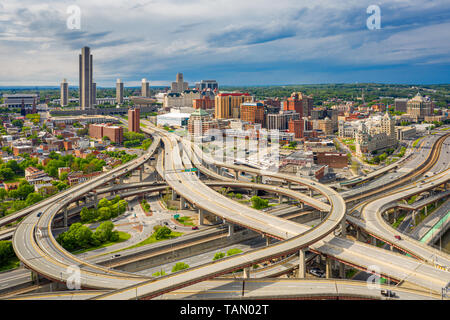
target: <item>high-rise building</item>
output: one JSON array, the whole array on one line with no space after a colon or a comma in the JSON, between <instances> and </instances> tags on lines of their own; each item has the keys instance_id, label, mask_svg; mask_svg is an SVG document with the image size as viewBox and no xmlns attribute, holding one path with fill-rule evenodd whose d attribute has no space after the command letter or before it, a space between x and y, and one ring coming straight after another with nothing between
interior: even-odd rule
<instances>
[{"instance_id":1,"label":"high-rise building","mask_svg":"<svg viewBox=\"0 0 450 320\"><path fill-rule=\"evenodd\" d=\"M313 101L312 97L308 96L305 95L300 92L296 92L292 93L290 98L287 99L287 101L284 101L284 110L287 111L294 111L300 114L301 117L307 117L311 115L311 112L313 108Z\"/></svg>"},{"instance_id":2,"label":"high-rise building","mask_svg":"<svg viewBox=\"0 0 450 320\"><path fill-rule=\"evenodd\" d=\"M395 101L395 111L404 112L406 113L407 111L407 105L408 99L406 98L396 98Z\"/></svg>"},{"instance_id":3,"label":"high-rise building","mask_svg":"<svg viewBox=\"0 0 450 320\"><path fill-rule=\"evenodd\" d=\"M303 117L304 113L303 112L303 101L299 98L299 94L295 92L293 93L292 93L291 97L284 101L284 111L294 111L300 115L300 117Z\"/></svg>"},{"instance_id":4,"label":"high-rise building","mask_svg":"<svg viewBox=\"0 0 450 320\"><path fill-rule=\"evenodd\" d=\"M91 100L91 106L93 107L97 104L96 95L96 83L92 83Z\"/></svg>"},{"instance_id":5,"label":"high-rise building","mask_svg":"<svg viewBox=\"0 0 450 320\"><path fill-rule=\"evenodd\" d=\"M264 123L264 105L261 103L251 103L247 102L241 104L241 112L240 110L241 116L241 120L244 121L252 123L258 123L262 125L263 127Z\"/></svg>"},{"instance_id":6,"label":"high-rise building","mask_svg":"<svg viewBox=\"0 0 450 320\"><path fill-rule=\"evenodd\" d=\"M288 125L290 120L296 120L300 119L300 115L297 112L293 111L281 111L280 113L276 114L268 114L266 115L266 119L267 129L272 130L286 130L288 129Z\"/></svg>"},{"instance_id":7,"label":"high-rise building","mask_svg":"<svg viewBox=\"0 0 450 320\"><path fill-rule=\"evenodd\" d=\"M211 91L214 91L216 88L218 91L219 87L218 84L216 80L201 80L201 82L197 82L196 85L196 89L200 91L202 91L207 89L211 89Z\"/></svg>"},{"instance_id":8,"label":"high-rise building","mask_svg":"<svg viewBox=\"0 0 450 320\"><path fill-rule=\"evenodd\" d=\"M61 84L61 88L60 103L61 106L64 107L68 105L69 87L68 83L66 79L65 78Z\"/></svg>"},{"instance_id":9,"label":"high-rise building","mask_svg":"<svg viewBox=\"0 0 450 320\"><path fill-rule=\"evenodd\" d=\"M144 97L150 97L149 82L144 78L143 80L142 78L141 92L141 96Z\"/></svg>"},{"instance_id":10,"label":"high-rise building","mask_svg":"<svg viewBox=\"0 0 450 320\"><path fill-rule=\"evenodd\" d=\"M424 120L426 116L430 116L433 112L433 108L431 99L428 97L424 97L418 93L417 94L414 98L410 99L407 103L407 112L408 114L416 119L416 121L422 121Z\"/></svg>"},{"instance_id":11,"label":"high-rise building","mask_svg":"<svg viewBox=\"0 0 450 320\"><path fill-rule=\"evenodd\" d=\"M92 88L93 90L93 57L91 53L89 47L83 47L79 56L79 87L80 105L82 110L88 109L93 107Z\"/></svg>"},{"instance_id":12,"label":"high-rise building","mask_svg":"<svg viewBox=\"0 0 450 320\"><path fill-rule=\"evenodd\" d=\"M299 138L303 138L304 126L304 124L303 119L295 120L291 119L289 122L289 132L294 133L294 137L297 139Z\"/></svg>"},{"instance_id":13,"label":"high-rise building","mask_svg":"<svg viewBox=\"0 0 450 320\"><path fill-rule=\"evenodd\" d=\"M240 107L242 103L247 102L252 102L253 98L247 93L219 93L215 98L215 119L221 119L240 118Z\"/></svg>"},{"instance_id":14,"label":"high-rise building","mask_svg":"<svg viewBox=\"0 0 450 320\"><path fill-rule=\"evenodd\" d=\"M177 73L176 78L176 82L172 82L171 87L171 92L174 93L180 93L188 89L189 86L187 82L184 82L183 75L182 73Z\"/></svg>"},{"instance_id":15,"label":"high-rise building","mask_svg":"<svg viewBox=\"0 0 450 320\"><path fill-rule=\"evenodd\" d=\"M138 108L128 109L128 130L131 132L140 132L140 109Z\"/></svg>"},{"instance_id":16,"label":"high-rise building","mask_svg":"<svg viewBox=\"0 0 450 320\"><path fill-rule=\"evenodd\" d=\"M116 100L117 104L122 104L124 100L123 98L124 96L124 85L121 79L117 79L116 88Z\"/></svg>"}]
</instances>

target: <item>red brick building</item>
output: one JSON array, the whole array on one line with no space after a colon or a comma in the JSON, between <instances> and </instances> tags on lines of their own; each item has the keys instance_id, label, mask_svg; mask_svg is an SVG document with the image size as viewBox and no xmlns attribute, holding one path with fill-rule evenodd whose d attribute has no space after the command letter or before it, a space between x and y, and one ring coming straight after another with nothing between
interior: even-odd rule
<instances>
[{"instance_id":1,"label":"red brick building","mask_svg":"<svg viewBox=\"0 0 450 320\"><path fill-rule=\"evenodd\" d=\"M215 107L215 100L210 99L209 96L205 96L200 99L193 99L193 108L196 109L204 109L202 110L209 109L214 109Z\"/></svg>"},{"instance_id":2,"label":"red brick building","mask_svg":"<svg viewBox=\"0 0 450 320\"><path fill-rule=\"evenodd\" d=\"M316 164L323 165L327 165L331 168L343 168L348 166L348 158L346 154L344 153L338 153L322 152L318 152L316 156Z\"/></svg>"},{"instance_id":3,"label":"red brick building","mask_svg":"<svg viewBox=\"0 0 450 320\"><path fill-rule=\"evenodd\" d=\"M304 119L296 120L290 119L288 128L289 127L288 131L295 134L294 135L294 136L296 139L303 138L304 127L303 120Z\"/></svg>"},{"instance_id":4,"label":"red brick building","mask_svg":"<svg viewBox=\"0 0 450 320\"><path fill-rule=\"evenodd\" d=\"M138 108L134 108L136 109L129 109L128 112L128 131L132 132L136 132L139 133L140 131L140 109Z\"/></svg>"},{"instance_id":5,"label":"red brick building","mask_svg":"<svg viewBox=\"0 0 450 320\"><path fill-rule=\"evenodd\" d=\"M111 142L122 144L123 142L123 127L119 126L115 126L110 124L90 124L89 127L89 135L93 138L97 139L101 139L105 136L109 138Z\"/></svg>"},{"instance_id":6,"label":"red brick building","mask_svg":"<svg viewBox=\"0 0 450 320\"><path fill-rule=\"evenodd\" d=\"M264 105L261 103L245 103L241 104L241 120L244 121L252 123L258 123L262 125L264 125Z\"/></svg>"},{"instance_id":7,"label":"red brick building","mask_svg":"<svg viewBox=\"0 0 450 320\"><path fill-rule=\"evenodd\" d=\"M301 115L299 116L302 118L304 113L303 112L303 102L299 97L297 93L293 93L290 98L289 98L285 101L284 102L284 110L287 111L294 111Z\"/></svg>"}]
</instances>

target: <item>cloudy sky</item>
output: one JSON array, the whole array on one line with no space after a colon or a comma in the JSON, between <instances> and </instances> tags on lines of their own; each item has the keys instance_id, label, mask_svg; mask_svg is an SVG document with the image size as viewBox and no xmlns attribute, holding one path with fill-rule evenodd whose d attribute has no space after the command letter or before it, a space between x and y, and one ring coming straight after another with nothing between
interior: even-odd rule
<instances>
[{"instance_id":1,"label":"cloudy sky","mask_svg":"<svg viewBox=\"0 0 450 320\"><path fill-rule=\"evenodd\" d=\"M173 81L177 72L183 72L186 80L192 84L202 79L215 79L225 85L245 85L360 82L407 83L450 83L450 2L446 0L344 0L138 0L57 0L51 1L29 0L1 0L0 5L0 85L58 85L63 78L67 78L71 85L78 85L78 57L81 47L90 46L94 57L94 80L101 86L113 86L118 77L128 86L138 85L142 78L147 78L152 85L166 85ZM370 15L366 12L369 5L379 5L381 12L381 29L369 31L366 22ZM67 20L73 21L67 11L73 4L81 9L80 30L67 28Z\"/></svg>"}]
</instances>

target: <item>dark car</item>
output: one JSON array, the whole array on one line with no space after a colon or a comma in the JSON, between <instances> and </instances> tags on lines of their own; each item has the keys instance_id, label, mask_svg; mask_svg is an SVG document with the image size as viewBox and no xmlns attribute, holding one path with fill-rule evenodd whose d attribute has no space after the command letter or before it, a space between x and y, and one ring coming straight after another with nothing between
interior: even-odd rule
<instances>
[{"instance_id":1,"label":"dark car","mask_svg":"<svg viewBox=\"0 0 450 320\"><path fill-rule=\"evenodd\" d=\"M401 240L401 237L399 235L395 235L395 237L397 240Z\"/></svg>"},{"instance_id":2,"label":"dark car","mask_svg":"<svg viewBox=\"0 0 450 320\"><path fill-rule=\"evenodd\" d=\"M40 217L42 214L42 212L39 212L37 215L37 217Z\"/></svg>"},{"instance_id":3,"label":"dark car","mask_svg":"<svg viewBox=\"0 0 450 320\"><path fill-rule=\"evenodd\" d=\"M198 226L194 226L193 228L192 226L192 230L199 230L199 227Z\"/></svg>"},{"instance_id":4,"label":"dark car","mask_svg":"<svg viewBox=\"0 0 450 320\"><path fill-rule=\"evenodd\" d=\"M396 293L394 291L388 290L381 290L381 295L385 296L386 297L397 297Z\"/></svg>"}]
</instances>

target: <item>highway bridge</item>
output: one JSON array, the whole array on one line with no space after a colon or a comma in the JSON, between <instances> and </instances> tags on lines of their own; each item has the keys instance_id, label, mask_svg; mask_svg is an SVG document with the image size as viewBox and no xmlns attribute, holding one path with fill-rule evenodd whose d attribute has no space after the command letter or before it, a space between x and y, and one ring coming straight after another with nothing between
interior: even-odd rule
<instances>
[{"instance_id":1,"label":"highway bridge","mask_svg":"<svg viewBox=\"0 0 450 320\"><path fill-rule=\"evenodd\" d=\"M56 205L41 206L38 210L43 210L44 214L38 219L33 213L19 225L14 236L14 247L20 259L31 269L55 281L65 281L67 277L62 270L72 264L82 265L83 288L120 289L98 296L99 299L118 299L153 298L218 276L242 268L246 274L250 265L276 257L299 253L299 276L304 278L305 266L305 251L309 250L362 269L374 264L380 264L384 270L382 274L389 278L400 280L407 278L412 282L437 292L448 282L448 274L429 265L402 255L333 235L338 228L345 236L345 202L334 190L309 180L275 173L257 171L246 167L206 161L204 166L199 160L205 158L194 146L190 148L187 142L162 130L153 128L142 130L155 136L155 142L147 155L101 176L86 186L81 185L71 190L72 196L66 200L58 200ZM71 202L78 200L86 194L142 166L155 151L160 141L164 144L165 151L160 158L164 160L164 168L157 168L170 187L185 200L200 211L204 210L220 217L229 224L236 224L255 231L265 236L285 240L270 246L156 279L146 280L140 276L112 270L85 262L69 254L56 243L51 233L51 224L56 214ZM320 210L329 211L323 221L314 229L263 213L241 205L213 191L192 172L184 172L185 168L191 168L193 160L196 167L202 167L203 171L218 178L220 173L212 174L216 168L221 167L254 173L258 176L264 175L304 186L311 190L309 196L289 189L264 185L268 191L285 195L298 200ZM238 187L255 188L259 185L241 182L231 182L229 178L227 182L220 183ZM312 197L312 192L319 192L323 197L322 201ZM23 238L28 245L23 246Z\"/></svg>"}]
</instances>

